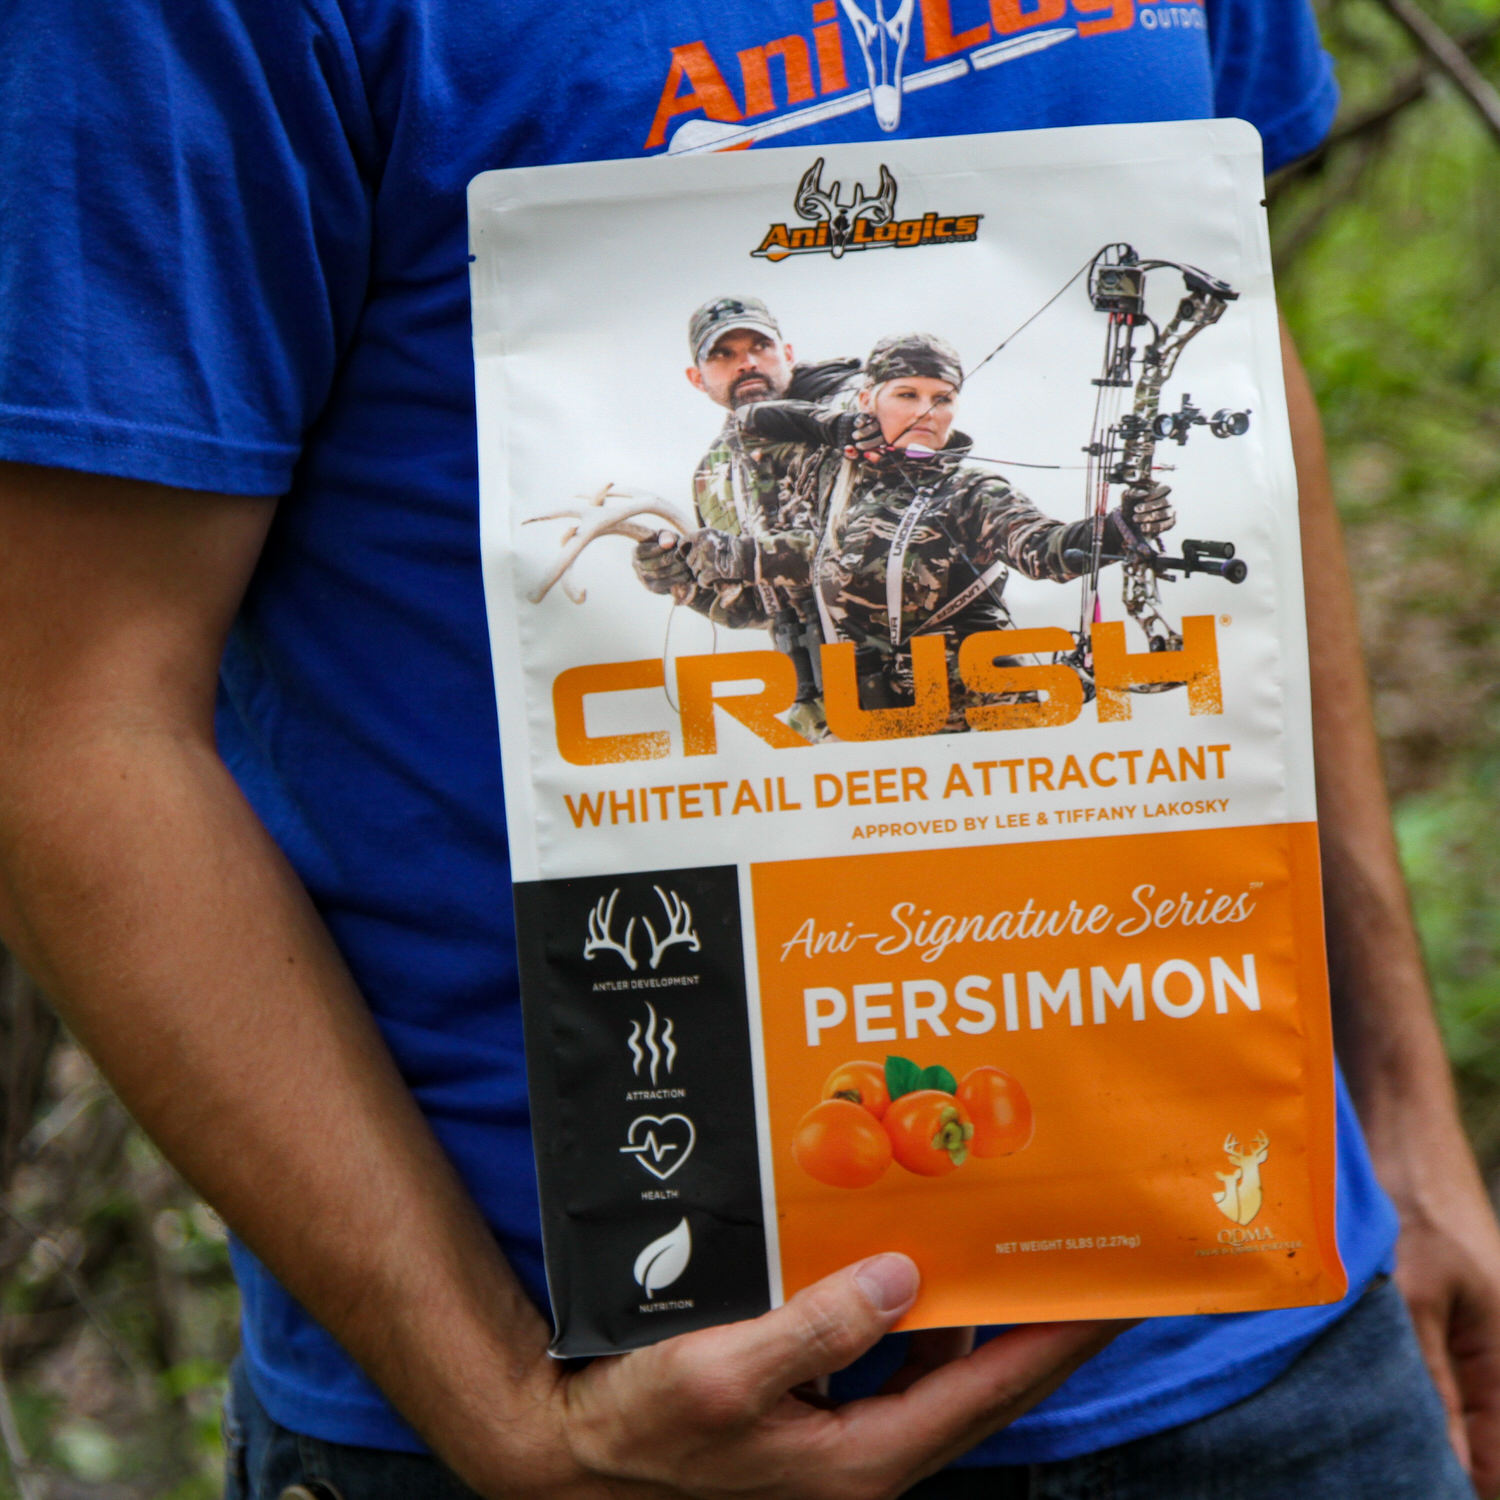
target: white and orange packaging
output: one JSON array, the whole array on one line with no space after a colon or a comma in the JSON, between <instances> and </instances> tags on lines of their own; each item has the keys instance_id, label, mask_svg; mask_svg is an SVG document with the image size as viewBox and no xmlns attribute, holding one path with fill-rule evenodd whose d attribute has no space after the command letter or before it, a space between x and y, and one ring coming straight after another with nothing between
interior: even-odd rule
<instances>
[{"instance_id":1,"label":"white and orange packaging","mask_svg":"<svg viewBox=\"0 0 1500 1500\"><path fill-rule=\"evenodd\" d=\"M1234 1311L1334 1301L1346 1290L1334 1235L1334 1104L1295 491L1263 208L1259 137L1241 122L1213 120L529 169L480 176L470 198L484 561L517 906L523 1005L557 1351L596 1354L766 1309L837 1267L882 1249L908 1252L924 1272L906 1327ZM946 466L887 443L889 523L834 580L829 561L873 482L868 458L803 439L777 448L690 378L689 316L718 302L699 328L756 327L808 367L920 330L954 347L965 371L951 393L969 446ZM1060 578L968 556L999 486L994 475L1056 522L1089 521ZM736 541L744 577L662 592L644 586L632 554L692 542L709 521ZM907 665L871 695L871 642L838 602L863 588L885 626L924 557L931 623L891 649ZM1169 483L1177 524L1113 563L1104 518L1130 489ZM831 433L873 399L854 372L801 415ZM794 529L814 539L802 593L759 570ZM984 630L963 626L982 594L995 604Z\"/></svg>"}]
</instances>

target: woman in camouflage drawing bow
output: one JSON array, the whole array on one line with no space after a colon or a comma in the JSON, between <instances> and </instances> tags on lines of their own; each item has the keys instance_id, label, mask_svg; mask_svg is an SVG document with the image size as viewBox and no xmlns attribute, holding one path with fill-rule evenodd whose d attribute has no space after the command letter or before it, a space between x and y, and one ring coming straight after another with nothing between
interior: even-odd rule
<instances>
[{"instance_id":1,"label":"woman in camouflage drawing bow","mask_svg":"<svg viewBox=\"0 0 1500 1500\"><path fill-rule=\"evenodd\" d=\"M912 703L911 637L944 632L952 646L975 632L1013 628L1002 594L1011 567L1033 578L1064 582L1080 576L1090 544L1090 522L1063 523L1045 515L1002 477L970 460L970 439L953 427L964 373L955 350L934 335L908 334L879 341L866 362L856 410L843 412L796 401L761 401L736 413L745 440L776 446L775 466L783 473L776 517L757 537L733 536L709 529L699 532L686 559L700 584L755 578L815 605L825 641L855 644L861 707L875 709ZM1176 520L1163 485L1125 495L1126 524L1139 537L1155 537ZM951 649L950 729L964 729L964 709L982 700L957 679L957 649ZM1128 548L1119 512L1107 519L1103 556L1113 561Z\"/></svg>"}]
</instances>

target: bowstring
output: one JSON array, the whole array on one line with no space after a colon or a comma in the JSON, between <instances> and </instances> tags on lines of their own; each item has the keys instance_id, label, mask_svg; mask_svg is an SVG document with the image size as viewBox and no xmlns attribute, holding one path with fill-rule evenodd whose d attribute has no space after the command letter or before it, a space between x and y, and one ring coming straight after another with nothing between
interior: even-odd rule
<instances>
[{"instance_id":1,"label":"bowstring","mask_svg":"<svg viewBox=\"0 0 1500 1500\"><path fill-rule=\"evenodd\" d=\"M1090 269L1097 256L1091 255L1048 300L1000 342L963 377L965 385L999 354L1022 332L1040 317L1069 290L1076 281Z\"/></svg>"},{"instance_id":2,"label":"bowstring","mask_svg":"<svg viewBox=\"0 0 1500 1500\"><path fill-rule=\"evenodd\" d=\"M961 373L960 387L968 385L979 372L1003 351L1009 344L1059 300L1093 264L1097 256L1091 256L1039 307L969 370ZM886 446L891 447L937 407L935 401L910 421ZM1061 466L1017 464L1022 467L1045 468Z\"/></svg>"}]
</instances>

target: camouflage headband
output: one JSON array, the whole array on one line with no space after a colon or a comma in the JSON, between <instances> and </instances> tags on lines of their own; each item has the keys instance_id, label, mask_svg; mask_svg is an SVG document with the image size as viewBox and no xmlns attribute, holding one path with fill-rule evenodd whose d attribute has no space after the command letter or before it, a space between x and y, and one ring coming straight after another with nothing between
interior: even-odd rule
<instances>
[{"instance_id":1,"label":"camouflage headband","mask_svg":"<svg viewBox=\"0 0 1500 1500\"><path fill-rule=\"evenodd\" d=\"M879 385L893 379L919 377L933 378L947 382L957 389L963 384L963 368L957 352L943 340L928 334L906 334L881 340L870 353L865 366L865 377L871 385Z\"/></svg>"}]
</instances>

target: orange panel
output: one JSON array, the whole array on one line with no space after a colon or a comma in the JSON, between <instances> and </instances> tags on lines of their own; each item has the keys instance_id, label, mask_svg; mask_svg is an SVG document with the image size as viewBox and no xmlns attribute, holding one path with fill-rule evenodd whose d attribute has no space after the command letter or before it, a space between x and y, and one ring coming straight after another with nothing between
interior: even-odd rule
<instances>
[{"instance_id":1,"label":"orange panel","mask_svg":"<svg viewBox=\"0 0 1500 1500\"><path fill-rule=\"evenodd\" d=\"M1334 1235L1334 1105L1316 829L1307 823L755 865L752 876L783 1281L786 1294L876 1250L902 1249L924 1269L924 1290L904 1326L1230 1311L1335 1301L1346 1289ZM891 1057L963 1078L976 1067L999 1067L1021 1086L1035 1118L1031 1143L1007 1156L968 1156L941 1176L919 1175L895 1161L870 1185L844 1188L816 1180L792 1156L798 1127L838 1065ZM963 1114L933 1135L940 1151L962 1139ZM825 1114L817 1147L837 1160L837 1150Z\"/></svg>"}]
</instances>

